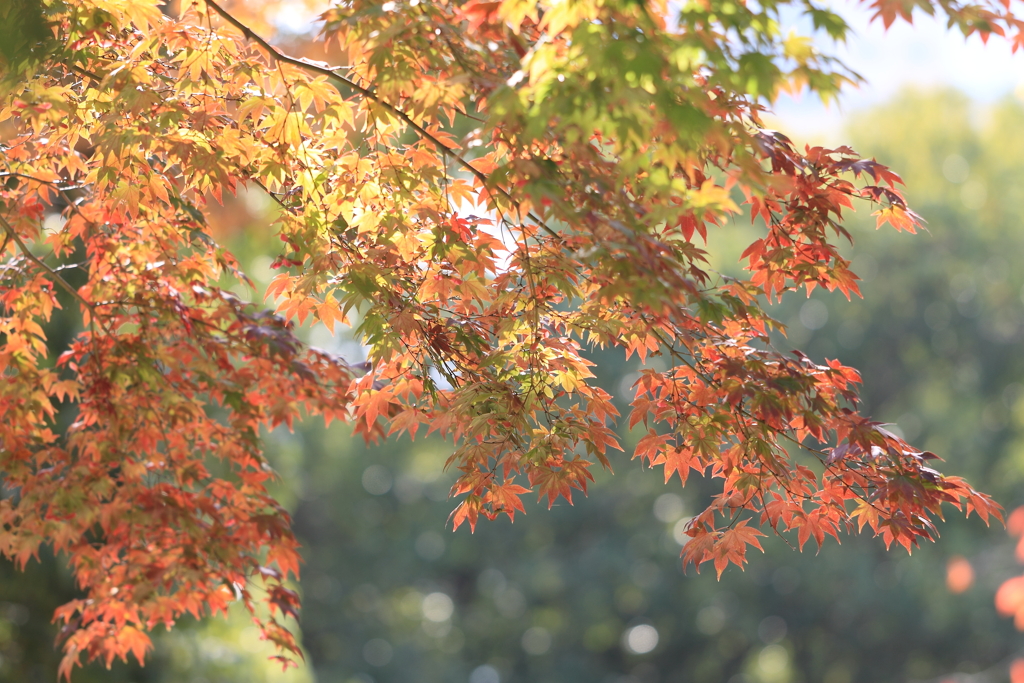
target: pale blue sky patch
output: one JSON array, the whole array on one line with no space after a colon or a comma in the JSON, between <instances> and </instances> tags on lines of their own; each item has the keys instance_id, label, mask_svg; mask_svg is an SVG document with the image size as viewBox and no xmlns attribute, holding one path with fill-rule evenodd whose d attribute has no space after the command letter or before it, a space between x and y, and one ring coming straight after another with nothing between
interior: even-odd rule
<instances>
[{"instance_id":1,"label":"pale blue sky patch","mask_svg":"<svg viewBox=\"0 0 1024 683\"><path fill-rule=\"evenodd\" d=\"M946 21L915 11L913 26L899 21L886 31L881 22L869 22L871 11L863 5L835 8L851 26L852 31L846 44L835 46L822 44L822 50L833 54L866 80L861 86L848 88L840 95L839 104L823 105L817 97L805 94L798 98L783 95L774 106L774 114L765 122L791 134L801 141L832 145L844 144L843 125L851 113L889 100L906 88L929 89L943 87L956 88L980 103L992 102L1011 94L1024 95L1024 51L1012 54L1008 42L994 35L986 46L977 35L965 39L957 29L946 29Z\"/></svg>"}]
</instances>

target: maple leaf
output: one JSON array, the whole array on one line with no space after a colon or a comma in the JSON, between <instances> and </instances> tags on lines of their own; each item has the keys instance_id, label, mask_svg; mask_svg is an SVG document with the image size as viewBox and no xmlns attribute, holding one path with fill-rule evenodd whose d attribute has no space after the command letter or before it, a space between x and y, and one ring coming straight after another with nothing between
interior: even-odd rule
<instances>
[{"instance_id":1,"label":"maple leaf","mask_svg":"<svg viewBox=\"0 0 1024 683\"><path fill-rule=\"evenodd\" d=\"M820 509L796 516L791 526L798 529L798 545L801 550L809 539L813 537L820 550L826 534L831 535L838 539L838 533L833 522L823 515Z\"/></svg>"},{"instance_id":2,"label":"maple leaf","mask_svg":"<svg viewBox=\"0 0 1024 683\"><path fill-rule=\"evenodd\" d=\"M718 536L699 525L692 528L686 533L692 537L684 546L681 552L684 572L691 562L699 574L701 563L711 559L713 550Z\"/></svg>"},{"instance_id":3,"label":"maple leaf","mask_svg":"<svg viewBox=\"0 0 1024 683\"><path fill-rule=\"evenodd\" d=\"M681 485L685 485L691 466L695 469L700 469L699 459L696 458L692 450L685 448L670 448L665 450L653 464L662 464L664 467L664 479L666 484L674 474L678 473Z\"/></svg>"},{"instance_id":4,"label":"maple leaf","mask_svg":"<svg viewBox=\"0 0 1024 683\"><path fill-rule=\"evenodd\" d=\"M453 511L449 517L449 521L453 524L453 529L457 530L464 522L468 522L472 533L475 531L482 502L479 496L467 496Z\"/></svg>"},{"instance_id":5,"label":"maple leaf","mask_svg":"<svg viewBox=\"0 0 1024 683\"><path fill-rule=\"evenodd\" d=\"M714 556L714 565L719 579L727 566L731 563L741 567L746 563L746 549L748 545L763 551L757 537L766 535L753 527L749 527L747 520L741 520L732 527L722 532L709 552Z\"/></svg>"},{"instance_id":6,"label":"maple leaf","mask_svg":"<svg viewBox=\"0 0 1024 683\"><path fill-rule=\"evenodd\" d=\"M500 485L491 486L482 500L482 504L489 504L494 512L507 514L510 520L514 521L515 511L526 513L521 498L522 494L528 493L529 489L512 483L514 478L510 478Z\"/></svg>"},{"instance_id":7,"label":"maple leaf","mask_svg":"<svg viewBox=\"0 0 1024 683\"><path fill-rule=\"evenodd\" d=\"M559 495L572 505L572 482L566 470L547 467L530 470L530 485L537 487L539 502L545 495L548 499L548 508L552 508Z\"/></svg>"},{"instance_id":8,"label":"maple leaf","mask_svg":"<svg viewBox=\"0 0 1024 683\"><path fill-rule=\"evenodd\" d=\"M901 207L893 205L887 208L881 209L875 212L875 214L878 228L887 223L899 231L905 230L912 233L916 232L916 228L920 225L919 219L916 215Z\"/></svg>"}]
</instances>

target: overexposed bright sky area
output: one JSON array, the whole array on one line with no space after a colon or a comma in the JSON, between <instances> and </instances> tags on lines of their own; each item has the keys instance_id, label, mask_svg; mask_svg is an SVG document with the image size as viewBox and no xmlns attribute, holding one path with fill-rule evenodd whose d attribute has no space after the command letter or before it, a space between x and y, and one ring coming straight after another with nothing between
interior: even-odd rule
<instances>
[{"instance_id":1,"label":"overexposed bright sky area","mask_svg":"<svg viewBox=\"0 0 1024 683\"><path fill-rule=\"evenodd\" d=\"M778 123L767 122L800 139L826 145L843 144L842 128L850 113L887 101L906 88L923 88L954 87L981 104L993 102L1011 94L1024 94L1024 50L1012 55L1008 42L994 35L986 46L977 35L965 39L957 29L947 29L944 21L916 11L913 26L899 21L886 31L880 21L870 22L871 10L865 5L851 3L831 4L844 17L853 30L845 45L833 46L821 41L822 51L835 56L866 80L859 88L849 87L843 93L838 104L823 105L817 97L805 95L796 99L784 96L773 106Z\"/></svg>"}]
</instances>

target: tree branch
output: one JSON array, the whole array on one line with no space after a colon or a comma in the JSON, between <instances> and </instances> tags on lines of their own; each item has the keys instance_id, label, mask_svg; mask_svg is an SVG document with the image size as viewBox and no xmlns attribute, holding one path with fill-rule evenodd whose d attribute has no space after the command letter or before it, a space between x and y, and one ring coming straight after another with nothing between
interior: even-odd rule
<instances>
[{"instance_id":1,"label":"tree branch","mask_svg":"<svg viewBox=\"0 0 1024 683\"><path fill-rule=\"evenodd\" d=\"M323 67L285 54L224 9L214 0L205 0L205 4L212 9L228 23L242 33L244 37L254 42L271 55L276 61L294 66L308 72L325 76L354 90L367 99L371 100L399 118L412 128L421 137L427 140L443 153L449 155L464 169L469 172L488 189L489 177L419 124L414 121L405 111L378 96L372 89L363 86L351 79L338 73L338 67ZM558 233L532 212L528 212L527 216L552 237L560 237ZM498 187L497 191L518 209L520 203L505 189Z\"/></svg>"},{"instance_id":2,"label":"tree branch","mask_svg":"<svg viewBox=\"0 0 1024 683\"><path fill-rule=\"evenodd\" d=\"M27 259L43 270L54 279L55 283L68 293L91 312L95 314L94 305L83 297L76 289L60 276L58 272L46 264L31 252L11 225L4 217L0 215L0 225L6 234L7 238L14 241Z\"/></svg>"}]
</instances>

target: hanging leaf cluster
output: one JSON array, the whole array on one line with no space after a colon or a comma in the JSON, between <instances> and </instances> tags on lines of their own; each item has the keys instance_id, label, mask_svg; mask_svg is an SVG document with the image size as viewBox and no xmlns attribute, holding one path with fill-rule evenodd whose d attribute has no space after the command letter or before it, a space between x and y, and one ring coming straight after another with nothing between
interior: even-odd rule
<instances>
[{"instance_id":1,"label":"hanging leaf cluster","mask_svg":"<svg viewBox=\"0 0 1024 683\"><path fill-rule=\"evenodd\" d=\"M849 149L799 148L762 124L763 107L780 92L807 90L828 99L856 78L805 38L781 31L783 11L803 13L818 32L842 40L848 29L839 15L816 3L634 0L345 0L321 14L322 38L335 63L293 57L268 40L273 2L255 9L225 0L184 0L174 9L156 0L43 0L0 7L0 22L20 36L0 50L0 464L0 552L23 565L46 543L67 556L84 597L59 609L65 677L82 661L145 656L150 629L242 601L285 662L301 654L283 619L297 614L298 553L287 514L265 488L273 473L260 450L260 431L310 415L350 422L365 438L438 433L454 441L454 527L523 511L523 496L571 500L619 448L612 397L595 383L588 349L611 347L661 364L642 370L626 422L644 434L631 456L685 483L691 472L712 474L723 489L691 523L683 564L742 565L764 529L794 533L799 546L863 527L908 549L933 536L943 502L988 519L999 507L960 479L930 469L932 458L857 412L856 370L775 350L767 302L819 287L859 295L856 276L841 253L844 216L856 206L875 210L879 224L914 233L922 221L905 205L895 173ZM208 205L240 191L265 193L277 205L272 230L283 244L264 303L240 300L231 287L251 283L208 223ZM708 232L749 216L761 232L744 253L745 279L714 272L705 249ZM1005 34L1018 46L1022 27L1008 6L918 2L925 11L941 10L966 33ZM357 365L300 342L295 324L351 325L369 354ZM75 338L54 354L44 330L59 306L81 323ZM886 25L912 12L903 1L879 0L871 7Z\"/></svg>"}]
</instances>

